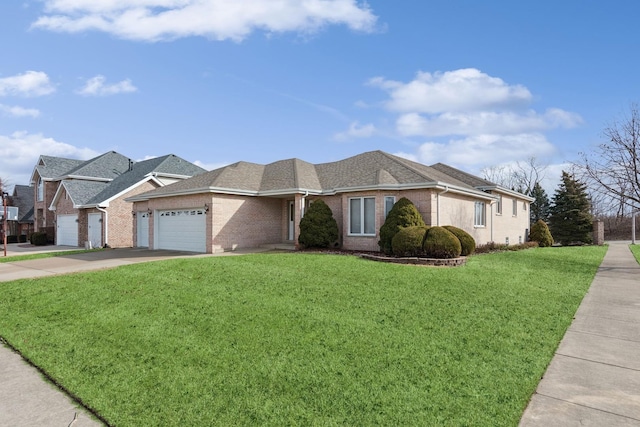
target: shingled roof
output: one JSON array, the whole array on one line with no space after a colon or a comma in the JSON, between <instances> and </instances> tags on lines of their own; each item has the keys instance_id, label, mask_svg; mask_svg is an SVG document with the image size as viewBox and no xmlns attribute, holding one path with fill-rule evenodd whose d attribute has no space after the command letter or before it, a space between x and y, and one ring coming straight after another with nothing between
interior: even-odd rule
<instances>
[{"instance_id":1,"label":"shingled roof","mask_svg":"<svg viewBox=\"0 0 640 427\"><path fill-rule=\"evenodd\" d=\"M441 170L380 151L370 151L339 161L314 165L298 159L283 160L264 165L245 162L238 162L165 187L159 188L128 199L132 202L167 196L213 192L245 195L274 196L298 193L321 194L333 194L341 192L375 189L444 188L452 187L459 191L475 194L482 197L492 197L457 177L449 175Z\"/></svg>"},{"instance_id":2,"label":"shingled roof","mask_svg":"<svg viewBox=\"0 0 640 427\"><path fill-rule=\"evenodd\" d=\"M82 165L69 173L68 176L77 176L77 173L86 173L91 170L97 175L102 174L103 178L111 172L116 176L108 181L89 179L64 179L62 184L76 207L82 207L101 206L137 184L141 183L159 176L184 178L206 172L206 170L172 154L167 155L138 162L134 162L124 157L112 156L111 152L92 160L97 160ZM123 167L122 159L126 159L127 170L115 175L116 165ZM110 172L102 165L109 164L114 167ZM52 204L55 204L59 195L57 193Z\"/></svg>"},{"instance_id":3,"label":"shingled roof","mask_svg":"<svg viewBox=\"0 0 640 427\"><path fill-rule=\"evenodd\" d=\"M18 223L33 223L34 203L34 189L32 186L20 185L15 185L11 199L13 206L18 207Z\"/></svg>"},{"instance_id":4,"label":"shingled roof","mask_svg":"<svg viewBox=\"0 0 640 427\"><path fill-rule=\"evenodd\" d=\"M72 159L43 155L41 155L32 175L32 182L36 171L37 171L39 176L44 180L53 180L63 175L85 162L82 160ZM33 182L31 183L35 184L37 183Z\"/></svg>"}]
</instances>

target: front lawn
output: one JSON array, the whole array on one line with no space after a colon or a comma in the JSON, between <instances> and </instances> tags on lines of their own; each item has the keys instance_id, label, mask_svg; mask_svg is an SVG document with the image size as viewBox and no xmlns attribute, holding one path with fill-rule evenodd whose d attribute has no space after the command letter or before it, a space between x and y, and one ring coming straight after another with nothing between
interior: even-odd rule
<instances>
[{"instance_id":1,"label":"front lawn","mask_svg":"<svg viewBox=\"0 0 640 427\"><path fill-rule=\"evenodd\" d=\"M184 259L133 265L103 271L0 284L0 335L115 426L234 425L462 425L515 426L586 291L607 248L599 247L539 248L540 249L473 256L466 266L451 269L394 265L372 262L349 256L290 253Z\"/></svg>"}]
</instances>

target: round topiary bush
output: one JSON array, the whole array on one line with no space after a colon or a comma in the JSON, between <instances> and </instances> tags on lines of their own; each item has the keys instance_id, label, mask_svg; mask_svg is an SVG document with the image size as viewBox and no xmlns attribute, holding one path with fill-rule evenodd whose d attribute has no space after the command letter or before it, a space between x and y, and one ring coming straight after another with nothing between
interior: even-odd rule
<instances>
[{"instance_id":1,"label":"round topiary bush","mask_svg":"<svg viewBox=\"0 0 640 427\"><path fill-rule=\"evenodd\" d=\"M425 226L412 226L400 229L392 239L392 254L400 257L415 257L424 255L423 244L426 233L429 227Z\"/></svg>"},{"instance_id":2,"label":"round topiary bush","mask_svg":"<svg viewBox=\"0 0 640 427\"><path fill-rule=\"evenodd\" d=\"M306 247L313 247L326 248L338 241L339 232L337 222L333 217L332 212L328 205L323 200L319 199L311 203L300 223L300 234L298 240L300 244Z\"/></svg>"},{"instance_id":3,"label":"round topiary bush","mask_svg":"<svg viewBox=\"0 0 640 427\"><path fill-rule=\"evenodd\" d=\"M476 244L475 240L470 234L463 230L457 227L449 225L443 227L456 236L460 242L461 246L461 256L467 256L472 254L475 252Z\"/></svg>"},{"instance_id":4,"label":"round topiary bush","mask_svg":"<svg viewBox=\"0 0 640 427\"><path fill-rule=\"evenodd\" d=\"M549 228L545 222L541 219L532 225L530 232L529 239L532 241L537 242L540 247L549 247L553 245L554 241Z\"/></svg>"},{"instance_id":5,"label":"round topiary bush","mask_svg":"<svg viewBox=\"0 0 640 427\"><path fill-rule=\"evenodd\" d=\"M380 240L378 243L382 252L389 254L393 254L392 240L396 233L403 228L413 226L425 226L424 220L413 203L404 196L394 204L380 230Z\"/></svg>"},{"instance_id":6,"label":"round topiary bush","mask_svg":"<svg viewBox=\"0 0 640 427\"><path fill-rule=\"evenodd\" d=\"M459 239L444 227L436 226L431 228L427 231L423 246L424 251L427 257L443 259L456 258L460 256L462 249Z\"/></svg>"},{"instance_id":7,"label":"round topiary bush","mask_svg":"<svg viewBox=\"0 0 640 427\"><path fill-rule=\"evenodd\" d=\"M42 232L35 232L31 234L30 239L31 244L37 246L43 246L47 244L47 237L46 233Z\"/></svg>"}]
</instances>

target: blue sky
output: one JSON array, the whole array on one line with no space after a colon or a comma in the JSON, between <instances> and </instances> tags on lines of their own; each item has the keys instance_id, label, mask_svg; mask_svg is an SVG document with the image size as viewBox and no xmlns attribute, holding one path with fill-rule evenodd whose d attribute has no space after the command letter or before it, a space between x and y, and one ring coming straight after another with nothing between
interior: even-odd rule
<instances>
[{"instance_id":1,"label":"blue sky","mask_svg":"<svg viewBox=\"0 0 640 427\"><path fill-rule=\"evenodd\" d=\"M314 163L338 160L361 152L379 149L428 164L444 162L471 172L536 157L540 163L550 165L547 174L552 181L559 178L561 168L601 141L601 130L638 100L638 55L640 2L632 0L596 1L479 1L298 0L18 0L0 2L0 176L12 184L27 184L39 154L85 159L113 149L136 160L172 153L210 169L240 160L263 163L295 157Z\"/></svg>"}]
</instances>

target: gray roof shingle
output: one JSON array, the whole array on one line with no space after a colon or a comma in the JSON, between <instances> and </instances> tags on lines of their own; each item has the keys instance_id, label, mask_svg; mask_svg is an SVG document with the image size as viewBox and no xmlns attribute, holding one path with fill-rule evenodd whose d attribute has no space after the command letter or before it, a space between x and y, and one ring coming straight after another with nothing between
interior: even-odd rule
<instances>
[{"instance_id":1,"label":"gray roof shingle","mask_svg":"<svg viewBox=\"0 0 640 427\"><path fill-rule=\"evenodd\" d=\"M81 165L84 161L75 159L70 159L51 156L41 155L38 163L35 168L42 179L54 179L64 175L69 171Z\"/></svg>"},{"instance_id":2,"label":"gray roof shingle","mask_svg":"<svg viewBox=\"0 0 640 427\"><path fill-rule=\"evenodd\" d=\"M431 165L431 167L459 180L473 187L479 188L482 187L496 187L497 184L479 177L460 170L452 167L448 165L441 163L436 163L438 164Z\"/></svg>"},{"instance_id":3,"label":"gray roof shingle","mask_svg":"<svg viewBox=\"0 0 640 427\"><path fill-rule=\"evenodd\" d=\"M22 185L15 185L11 199L13 206L18 207L18 223L33 223L34 196L34 189L32 186Z\"/></svg>"},{"instance_id":4,"label":"gray roof shingle","mask_svg":"<svg viewBox=\"0 0 640 427\"><path fill-rule=\"evenodd\" d=\"M187 161L177 156L171 154L160 157L154 158L139 162L131 163L130 169L119 175L105 186L91 185L82 186L78 185L74 187L74 191L80 192L77 196L81 203L76 202L76 198L72 197L76 204L83 205L98 205L109 200L113 197L145 179L148 175L152 174L188 177L206 172L206 170ZM71 182L77 181L86 182L91 181L73 180ZM91 190L95 193L90 194Z\"/></svg>"},{"instance_id":5,"label":"gray roof shingle","mask_svg":"<svg viewBox=\"0 0 640 427\"><path fill-rule=\"evenodd\" d=\"M74 168L66 172L63 176L78 178L84 177L89 178L95 178L107 180L111 180L116 178L129 170L133 163L132 160L114 151L110 151L94 158L86 161Z\"/></svg>"},{"instance_id":6,"label":"gray roof shingle","mask_svg":"<svg viewBox=\"0 0 640 427\"><path fill-rule=\"evenodd\" d=\"M311 191L319 194L362 188L373 188L383 186L400 186L405 187L431 185L445 185L454 186L467 191L477 191L473 186L455 176L451 176L439 169L431 167L380 151L370 151L339 161L314 165L298 159L283 160L264 165L245 162L240 162L227 166L136 196L133 200L143 200L148 197L215 191L224 191L241 194L266 194Z\"/></svg>"}]
</instances>

